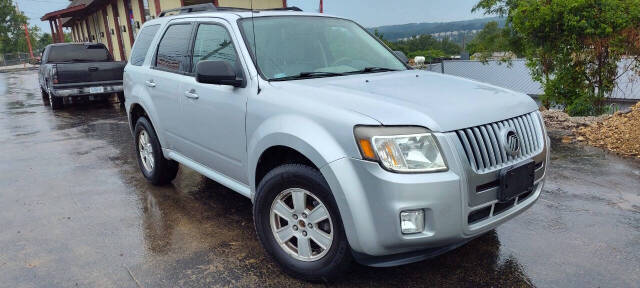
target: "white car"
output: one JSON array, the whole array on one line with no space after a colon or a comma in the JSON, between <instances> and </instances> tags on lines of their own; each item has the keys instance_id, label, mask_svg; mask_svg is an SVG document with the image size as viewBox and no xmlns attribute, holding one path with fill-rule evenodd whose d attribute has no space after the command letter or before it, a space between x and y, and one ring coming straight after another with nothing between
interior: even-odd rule
<instances>
[{"instance_id":1,"label":"white car","mask_svg":"<svg viewBox=\"0 0 640 288\"><path fill-rule=\"evenodd\" d=\"M165 184L175 178L180 163L253 200L256 232L264 248L289 275L312 281L336 279L354 260L370 266L389 266L415 262L449 251L507 221L531 206L540 196L548 161L549 141L537 106L529 96L461 78L411 69L402 58L352 20L293 10L257 11L218 9L211 5L182 7L143 24L124 74L126 104L142 174L154 184Z\"/></svg>"}]
</instances>

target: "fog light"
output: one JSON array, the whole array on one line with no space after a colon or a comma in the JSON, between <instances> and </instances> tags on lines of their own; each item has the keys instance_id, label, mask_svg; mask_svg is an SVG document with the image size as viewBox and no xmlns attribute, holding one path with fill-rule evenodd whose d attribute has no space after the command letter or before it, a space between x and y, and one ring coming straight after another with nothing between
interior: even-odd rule
<instances>
[{"instance_id":1,"label":"fog light","mask_svg":"<svg viewBox=\"0 0 640 288\"><path fill-rule=\"evenodd\" d=\"M402 211L400 215L401 225L401 230L403 234L409 234L418 233L424 231L424 210L412 210L410 211Z\"/></svg>"}]
</instances>

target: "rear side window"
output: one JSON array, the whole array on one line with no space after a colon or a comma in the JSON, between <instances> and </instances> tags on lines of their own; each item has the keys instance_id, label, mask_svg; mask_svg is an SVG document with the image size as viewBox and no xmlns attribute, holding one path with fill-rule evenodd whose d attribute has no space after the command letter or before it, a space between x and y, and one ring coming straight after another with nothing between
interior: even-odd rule
<instances>
[{"instance_id":1,"label":"rear side window","mask_svg":"<svg viewBox=\"0 0 640 288\"><path fill-rule=\"evenodd\" d=\"M226 29L220 25L212 24L201 24L198 28L196 35L193 51L192 62L193 63L192 72L195 72L196 65L199 61L208 60L229 62L234 67L236 67L236 54L232 39Z\"/></svg>"},{"instance_id":2,"label":"rear side window","mask_svg":"<svg viewBox=\"0 0 640 288\"><path fill-rule=\"evenodd\" d=\"M71 44L69 45L54 45L50 47L47 59L47 63L76 62L91 62L110 61L110 55L105 46L101 44Z\"/></svg>"},{"instance_id":3,"label":"rear side window","mask_svg":"<svg viewBox=\"0 0 640 288\"><path fill-rule=\"evenodd\" d=\"M186 72L190 60L188 53L192 28L191 24L175 24L168 27L159 44L156 59L156 67L164 70L180 72Z\"/></svg>"},{"instance_id":4,"label":"rear side window","mask_svg":"<svg viewBox=\"0 0 640 288\"><path fill-rule=\"evenodd\" d=\"M130 59L130 64L137 66L142 66L151 43L155 36L160 26L161 25L152 25L143 28L139 33L136 40Z\"/></svg>"}]
</instances>

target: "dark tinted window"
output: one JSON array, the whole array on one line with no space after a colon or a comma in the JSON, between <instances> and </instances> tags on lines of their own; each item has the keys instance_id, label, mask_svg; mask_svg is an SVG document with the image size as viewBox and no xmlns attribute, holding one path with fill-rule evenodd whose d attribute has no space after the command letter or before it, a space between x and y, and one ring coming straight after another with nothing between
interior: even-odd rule
<instances>
[{"instance_id":1,"label":"dark tinted window","mask_svg":"<svg viewBox=\"0 0 640 288\"><path fill-rule=\"evenodd\" d=\"M189 57L188 53L190 40L191 26L190 24L180 24L174 25L168 27L159 44L156 60L156 66L165 70L182 71L187 71L186 68L189 62Z\"/></svg>"},{"instance_id":2,"label":"dark tinted window","mask_svg":"<svg viewBox=\"0 0 640 288\"><path fill-rule=\"evenodd\" d=\"M47 59L47 62L57 63L58 62L88 62L109 61L110 59L109 53L105 46L101 44L72 44L70 45L59 45L51 46Z\"/></svg>"},{"instance_id":3,"label":"dark tinted window","mask_svg":"<svg viewBox=\"0 0 640 288\"><path fill-rule=\"evenodd\" d=\"M226 29L220 25L210 24L201 24L198 28L195 40L192 59L192 72L195 72L196 63L203 60L225 61L230 63L233 67L236 67L236 53L230 36Z\"/></svg>"},{"instance_id":4,"label":"dark tinted window","mask_svg":"<svg viewBox=\"0 0 640 288\"><path fill-rule=\"evenodd\" d=\"M135 45L130 57L130 62L132 65L141 66L144 61L150 45L155 36L158 29L161 25L154 25L148 26L143 28L139 33L135 41Z\"/></svg>"}]
</instances>

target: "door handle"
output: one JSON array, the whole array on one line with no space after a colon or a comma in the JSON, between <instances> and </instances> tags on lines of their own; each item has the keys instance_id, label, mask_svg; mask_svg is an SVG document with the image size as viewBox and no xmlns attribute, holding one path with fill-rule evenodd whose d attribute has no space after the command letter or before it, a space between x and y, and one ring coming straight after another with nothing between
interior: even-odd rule
<instances>
[{"instance_id":1,"label":"door handle","mask_svg":"<svg viewBox=\"0 0 640 288\"><path fill-rule=\"evenodd\" d=\"M188 91L186 91L184 92L184 96L191 99L198 99L199 97L195 92L195 91L196 90L192 89Z\"/></svg>"},{"instance_id":2,"label":"door handle","mask_svg":"<svg viewBox=\"0 0 640 288\"><path fill-rule=\"evenodd\" d=\"M89 66L88 71L93 72L98 71L98 67L90 67Z\"/></svg>"},{"instance_id":3,"label":"door handle","mask_svg":"<svg viewBox=\"0 0 640 288\"><path fill-rule=\"evenodd\" d=\"M145 80L145 85L149 87L156 87L155 81L154 83L153 80L147 80L146 82Z\"/></svg>"}]
</instances>

